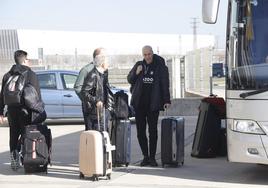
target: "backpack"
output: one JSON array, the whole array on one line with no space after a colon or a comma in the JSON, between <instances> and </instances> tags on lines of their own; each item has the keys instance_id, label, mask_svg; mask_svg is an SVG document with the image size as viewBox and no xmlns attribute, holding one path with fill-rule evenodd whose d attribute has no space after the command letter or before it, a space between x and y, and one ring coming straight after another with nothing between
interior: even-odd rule
<instances>
[{"instance_id":1,"label":"backpack","mask_svg":"<svg viewBox=\"0 0 268 188\"><path fill-rule=\"evenodd\" d=\"M129 116L129 112L128 99L128 95L122 90L119 91L114 94L115 104L115 110L114 108L115 117L118 119L127 119Z\"/></svg>"},{"instance_id":2,"label":"backpack","mask_svg":"<svg viewBox=\"0 0 268 188\"><path fill-rule=\"evenodd\" d=\"M23 91L26 81L26 75L27 71L26 71L22 73L20 73L12 74L8 79L5 85L4 84L3 92L4 104L10 106L17 106L21 105L23 100L22 95Z\"/></svg>"}]
</instances>

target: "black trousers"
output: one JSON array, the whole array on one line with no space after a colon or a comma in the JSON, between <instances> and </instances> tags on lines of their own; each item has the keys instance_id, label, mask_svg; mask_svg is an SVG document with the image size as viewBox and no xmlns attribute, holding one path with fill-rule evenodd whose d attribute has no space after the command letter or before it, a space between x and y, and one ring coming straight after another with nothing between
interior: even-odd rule
<instances>
[{"instance_id":1,"label":"black trousers","mask_svg":"<svg viewBox=\"0 0 268 188\"><path fill-rule=\"evenodd\" d=\"M82 103L83 108L82 106L82 108L84 120L85 126L85 130L99 130L98 125L98 120L96 114L94 114L92 115L86 108ZM105 124L106 122L105 130L108 131L108 120L109 114L107 110L106 109L105 118ZM104 130L104 126L103 128L104 122L103 117L103 113L101 113L100 116L100 130Z\"/></svg>"},{"instance_id":2,"label":"black trousers","mask_svg":"<svg viewBox=\"0 0 268 188\"><path fill-rule=\"evenodd\" d=\"M153 159L155 159L156 150L157 146L157 141L158 135L157 126L159 114L159 111L148 111L143 108L137 108L139 109L135 109L135 115L137 131L137 137L144 157L149 157ZM150 153L148 153L148 141L146 133L147 129L147 124L148 122L149 132L149 149Z\"/></svg>"},{"instance_id":3,"label":"black trousers","mask_svg":"<svg viewBox=\"0 0 268 188\"><path fill-rule=\"evenodd\" d=\"M94 130L95 127L94 126L97 122L97 120L93 119L90 115L90 114L87 109L86 104L82 102L82 109L83 115L85 126L85 130Z\"/></svg>"},{"instance_id":4,"label":"black trousers","mask_svg":"<svg viewBox=\"0 0 268 188\"><path fill-rule=\"evenodd\" d=\"M90 114L86 113L85 115L84 113L85 128L85 130L98 130L98 123L97 119L91 117Z\"/></svg>"},{"instance_id":5,"label":"black trousers","mask_svg":"<svg viewBox=\"0 0 268 188\"><path fill-rule=\"evenodd\" d=\"M21 143L19 143L19 137L23 135L25 131L25 126L30 124L31 120L31 119L30 115L26 114L26 111L22 110L22 108L18 107L9 107L8 110L8 119L10 130L10 139L9 144L10 148L10 152L20 148Z\"/></svg>"}]
</instances>

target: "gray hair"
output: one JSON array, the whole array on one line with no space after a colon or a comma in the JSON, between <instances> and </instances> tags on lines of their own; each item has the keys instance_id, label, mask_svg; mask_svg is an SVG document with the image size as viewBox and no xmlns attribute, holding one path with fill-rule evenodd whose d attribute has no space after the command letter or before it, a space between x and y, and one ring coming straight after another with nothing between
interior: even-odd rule
<instances>
[{"instance_id":1,"label":"gray hair","mask_svg":"<svg viewBox=\"0 0 268 188\"><path fill-rule=\"evenodd\" d=\"M142 53L143 53L145 49L149 49L153 54L153 50L151 46L149 45L145 45L142 49Z\"/></svg>"}]
</instances>

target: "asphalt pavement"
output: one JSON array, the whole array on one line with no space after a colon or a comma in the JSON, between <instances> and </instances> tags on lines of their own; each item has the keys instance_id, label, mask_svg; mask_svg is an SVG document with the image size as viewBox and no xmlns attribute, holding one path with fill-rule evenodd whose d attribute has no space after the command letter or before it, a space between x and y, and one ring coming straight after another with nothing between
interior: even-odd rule
<instances>
[{"instance_id":1,"label":"asphalt pavement","mask_svg":"<svg viewBox=\"0 0 268 188\"><path fill-rule=\"evenodd\" d=\"M27 188L42 188L55 187L60 188L79 187L97 187L101 188L108 187L116 188L129 187L137 187L141 188L146 187L163 188L182 187L187 188L202 187L268 187L268 167L264 165L229 163L225 157L220 157L209 159L202 159L192 158L190 155L197 118L196 116L185 116L185 164L176 168L172 167L161 168L160 151L160 126L159 131L157 155L158 167L140 167L139 163L142 158L136 136L136 129L134 123L132 126L132 137L131 164L127 167L119 167L113 168L112 179L108 181L104 178L97 182L94 182L89 179L79 179L78 155L79 137L84 128L84 125L48 125L52 129L53 139L52 167L49 167L48 174L41 173L25 175L22 167L16 173L10 169L9 156L8 137L9 131L8 127L0 127L0 182L1 188L10 188L14 187Z\"/></svg>"}]
</instances>

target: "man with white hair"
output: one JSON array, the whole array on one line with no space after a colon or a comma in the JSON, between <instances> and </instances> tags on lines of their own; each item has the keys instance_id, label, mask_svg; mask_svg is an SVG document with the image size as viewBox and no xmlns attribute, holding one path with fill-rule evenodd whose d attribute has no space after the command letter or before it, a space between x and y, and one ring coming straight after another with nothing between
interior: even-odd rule
<instances>
[{"instance_id":1,"label":"man with white hair","mask_svg":"<svg viewBox=\"0 0 268 188\"><path fill-rule=\"evenodd\" d=\"M149 165L152 166L158 166L155 157L157 145L157 126L159 111L167 108L170 104L169 81L169 76L168 69L163 58L153 53L152 46L145 46L142 48L142 52L144 59L137 62L129 73L127 78L129 83L131 84L131 94L132 92L131 104L135 110L135 115L137 131L137 135L138 139L144 158L140 165L145 166ZM147 122L149 129L149 152L148 149L148 140L146 134L146 130Z\"/></svg>"},{"instance_id":2,"label":"man with white hair","mask_svg":"<svg viewBox=\"0 0 268 188\"><path fill-rule=\"evenodd\" d=\"M96 48L93 53L93 62L89 64L82 68L76 81L74 88L77 94L80 98L82 102L82 107L85 123L85 130L96 130L97 120L97 108L107 107L107 92L109 84L108 83L108 65L107 56L104 48Z\"/></svg>"}]
</instances>

